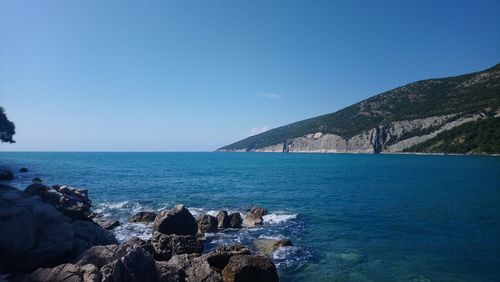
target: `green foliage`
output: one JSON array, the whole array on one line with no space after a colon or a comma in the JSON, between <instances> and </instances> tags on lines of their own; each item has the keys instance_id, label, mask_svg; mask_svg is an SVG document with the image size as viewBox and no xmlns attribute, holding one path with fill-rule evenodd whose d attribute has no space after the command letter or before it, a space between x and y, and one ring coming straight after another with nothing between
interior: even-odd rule
<instances>
[{"instance_id":1,"label":"green foliage","mask_svg":"<svg viewBox=\"0 0 500 282\"><path fill-rule=\"evenodd\" d=\"M5 113L4 109L0 106L0 141L5 142L11 143L15 143L15 142L12 138L15 133L15 126L13 122L9 121Z\"/></svg>"},{"instance_id":2,"label":"green foliage","mask_svg":"<svg viewBox=\"0 0 500 282\"><path fill-rule=\"evenodd\" d=\"M500 108L500 64L485 71L447 78L425 80L416 82L382 93L336 112L304 120L274 129L242 140L221 148L230 150L241 149L250 150L267 146L283 143L290 139L317 132L330 133L348 138L378 126L395 121L429 117L439 115L458 114L456 118L467 114L480 112L487 108L496 109Z\"/></svg>"},{"instance_id":3,"label":"green foliage","mask_svg":"<svg viewBox=\"0 0 500 282\"><path fill-rule=\"evenodd\" d=\"M500 117L490 118L472 122L465 123L450 130L442 132L432 139L417 145L411 147L405 150L405 152L417 152L440 153L453 153L468 154L466 153L477 154L483 153L492 154L500 154Z\"/></svg>"}]
</instances>

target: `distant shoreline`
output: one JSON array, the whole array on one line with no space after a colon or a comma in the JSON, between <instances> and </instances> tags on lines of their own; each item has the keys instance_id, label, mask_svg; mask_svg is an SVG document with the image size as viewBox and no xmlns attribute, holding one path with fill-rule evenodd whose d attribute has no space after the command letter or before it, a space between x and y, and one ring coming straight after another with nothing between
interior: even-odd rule
<instances>
[{"instance_id":1,"label":"distant shoreline","mask_svg":"<svg viewBox=\"0 0 500 282\"><path fill-rule=\"evenodd\" d=\"M228 152L239 153L280 153L303 154L347 154L378 155L420 155L443 156L486 156L499 157L500 154L471 154L449 153L437 153L415 152L382 152L378 153L368 152L342 152L320 151L311 151L289 152L275 152L265 151L267 152L259 151L232 150L217 150L213 152L228 153Z\"/></svg>"}]
</instances>

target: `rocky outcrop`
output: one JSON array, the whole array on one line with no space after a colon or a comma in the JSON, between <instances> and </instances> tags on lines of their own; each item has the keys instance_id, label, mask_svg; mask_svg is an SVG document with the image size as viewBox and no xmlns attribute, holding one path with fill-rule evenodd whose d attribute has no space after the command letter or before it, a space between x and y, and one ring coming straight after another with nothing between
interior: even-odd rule
<instances>
[{"instance_id":1,"label":"rocky outcrop","mask_svg":"<svg viewBox=\"0 0 500 282\"><path fill-rule=\"evenodd\" d=\"M279 281L275 266L273 262L269 258L260 256L250 255L236 255L231 257L228 263L222 272L224 282L240 282L249 281L272 282Z\"/></svg>"},{"instance_id":2,"label":"rocky outcrop","mask_svg":"<svg viewBox=\"0 0 500 282\"><path fill-rule=\"evenodd\" d=\"M196 240L195 236L189 235L165 234L155 231L153 234L151 241L154 249L155 254L155 258L159 260L169 260L173 255L186 254L201 254L203 251L203 244Z\"/></svg>"},{"instance_id":3,"label":"rocky outcrop","mask_svg":"<svg viewBox=\"0 0 500 282\"><path fill-rule=\"evenodd\" d=\"M267 209L260 207L254 207L256 206L252 207L249 211L250 213L258 215L263 216L267 215L268 213Z\"/></svg>"},{"instance_id":4,"label":"rocky outcrop","mask_svg":"<svg viewBox=\"0 0 500 282\"><path fill-rule=\"evenodd\" d=\"M153 230L166 234L189 235L196 235L198 228L195 218L192 215L183 205L176 205L173 209L163 212L157 216L153 224Z\"/></svg>"},{"instance_id":5,"label":"rocky outcrop","mask_svg":"<svg viewBox=\"0 0 500 282\"><path fill-rule=\"evenodd\" d=\"M261 215L254 213L248 212L250 213L247 213L243 221L243 226L250 228L262 225L263 223L263 218Z\"/></svg>"},{"instance_id":6,"label":"rocky outcrop","mask_svg":"<svg viewBox=\"0 0 500 282\"><path fill-rule=\"evenodd\" d=\"M217 231L218 227L218 221L216 217L206 214L203 215L199 217L197 221L198 227L198 231L202 233L213 232Z\"/></svg>"},{"instance_id":7,"label":"rocky outcrop","mask_svg":"<svg viewBox=\"0 0 500 282\"><path fill-rule=\"evenodd\" d=\"M218 228L220 229L229 228L229 217L227 211L220 211L217 215L216 217L218 221Z\"/></svg>"},{"instance_id":8,"label":"rocky outcrop","mask_svg":"<svg viewBox=\"0 0 500 282\"><path fill-rule=\"evenodd\" d=\"M154 222L157 216L158 215L154 212L150 211L143 211L136 214L129 219L130 222L138 222L147 223Z\"/></svg>"},{"instance_id":9,"label":"rocky outcrop","mask_svg":"<svg viewBox=\"0 0 500 282\"><path fill-rule=\"evenodd\" d=\"M242 223L243 221L241 216L240 213L236 212L234 213L233 213L228 216L229 220L229 228L240 228L242 227Z\"/></svg>"}]
</instances>

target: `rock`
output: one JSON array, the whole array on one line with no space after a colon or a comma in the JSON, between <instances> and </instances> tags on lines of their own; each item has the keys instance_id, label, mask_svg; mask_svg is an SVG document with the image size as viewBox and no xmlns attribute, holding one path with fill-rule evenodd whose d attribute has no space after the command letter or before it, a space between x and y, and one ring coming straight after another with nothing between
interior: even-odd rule
<instances>
[{"instance_id":1,"label":"rock","mask_svg":"<svg viewBox=\"0 0 500 282\"><path fill-rule=\"evenodd\" d=\"M229 228L229 219L227 211L220 211L217 215L216 217L218 221L218 228L221 229Z\"/></svg>"},{"instance_id":2,"label":"rock","mask_svg":"<svg viewBox=\"0 0 500 282\"><path fill-rule=\"evenodd\" d=\"M146 241L141 239L137 237L132 237L132 238L125 242L124 245L127 245L133 247L141 247L143 248L149 253L153 256L155 256L154 248L151 242L151 240Z\"/></svg>"},{"instance_id":3,"label":"rock","mask_svg":"<svg viewBox=\"0 0 500 282\"><path fill-rule=\"evenodd\" d=\"M84 251L93 246L116 244L118 243L113 233L102 228L97 224L93 222L76 220L78 221L72 221L71 225L74 232L74 244L70 254L75 257Z\"/></svg>"},{"instance_id":4,"label":"rock","mask_svg":"<svg viewBox=\"0 0 500 282\"><path fill-rule=\"evenodd\" d=\"M128 251L126 255L112 262L105 265L101 268L102 280L104 282L122 282L120 281L131 282L155 281L157 276L155 261L149 253L142 248L133 248Z\"/></svg>"},{"instance_id":5,"label":"rock","mask_svg":"<svg viewBox=\"0 0 500 282\"><path fill-rule=\"evenodd\" d=\"M157 282L185 282L186 280L186 274L184 270L174 265L170 264L169 263L160 261L161 262L156 262Z\"/></svg>"},{"instance_id":6,"label":"rock","mask_svg":"<svg viewBox=\"0 0 500 282\"><path fill-rule=\"evenodd\" d=\"M198 220L197 223L198 227L198 231L202 233L214 232L217 231L218 225L218 221L216 217L207 214L203 214Z\"/></svg>"},{"instance_id":7,"label":"rock","mask_svg":"<svg viewBox=\"0 0 500 282\"><path fill-rule=\"evenodd\" d=\"M207 261L212 268L220 273L228 263L230 258L235 255L250 255L251 253L249 249L242 245L230 245L232 246L224 245L219 246L213 251L205 255Z\"/></svg>"},{"instance_id":8,"label":"rock","mask_svg":"<svg viewBox=\"0 0 500 282\"><path fill-rule=\"evenodd\" d=\"M35 183L42 183L43 181L41 178L37 177L36 177L32 179L32 182Z\"/></svg>"},{"instance_id":9,"label":"rock","mask_svg":"<svg viewBox=\"0 0 500 282\"><path fill-rule=\"evenodd\" d=\"M163 212L157 216L153 224L153 230L166 234L186 235L190 235L195 236L197 232L197 224L195 219L189 211L182 205L177 205L172 209L168 211Z\"/></svg>"},{"instance_id":10,"label":"rock","mask_svg":"<svg viewBox=\"0 0 500 282\"><path fill-rule=\"evenodd\" d=\"M41 282L56 281L79 282L101 282L101 274L98 268L91 264L83 265L83 266L67 263L51 268L40 268L25 277L24 281Z\"/></svg>"},{"instance_id":11,"label":"rock","mask_svg":"<svg viewBox=\"0 0 500 282\"><path fill-rule=\"evenodd\" d=\"M39 196L44 202L52 205L65 215L74 220L90 220L89 217L91 213L90 209L92 205L91 201L88 197L88 191L85 189L78 189L67 186L56 186L49 187L40 183L33 183L24 190L27 194Z\"/></svg>"},{"instance_id":12,"label":"rock","mask_svg":"<svg viewBox=\"0 0 500 282\"><path fill-rule=\"evenodd\" d=\"M240 254L241 255L246 255L251 254L251 251L245 246L237 244L233 245L221 245L216 247L215 252L218 253L228 253L232 255Z\"/></svg>"},{"instance_id":13,"label":"rock","mask_svg":"<svg viewBox=\"0 0 500 282\"><path fill-rule=\"evenodd\" d=\"M13 175L12 171L6 170L0 170L0 181L3 180L10 180L14 179L14 173Z\"/></svg>"},{"instance_id":14,"label":"rock","mask_svg":"<svg viewBox=\"0 0 500 282\"><path fill-rule=\"evenodd\" d=\"M31 196L13 187L0 184L0 263L10 270L32 271L40 267L52 266L57 264L73 248L75 239L75 232L68 220L51 205L43 203L40 198Z\"/></svg>"},{"instance_id":15,"label":"rock","mask_svg":"<svg viewBox=\"0 0 500 282\"><path fill-rule=\"evenodd\" d=\"M261 217L268 214L268 213L267 209L259 207L252 207L249 212L253 214L260 215Z\"/></svg>"},{"instance_id":16,"label":"rock","mask_svg":"<svg viewBox=\"0 0 500 282\"><path fill-rule=\"evenodd\" d=\"M19 171L23 173L29 172L27 171L29 170L25 167L22 167L22 169L21 167Z\"/></svg>"},{"instance_id":17,"label":"rock","mask_svg":"<svg viewBox=\"0 0 500 282\"><path fill-rule=\"evenodd\" d=\"M253 281L266 282L274 282L279 281L276 268L272 260L266 257L253 255L235 255L230 258L228 263L221 273L225 282L249 282Z\"/></svg>"},{"instance_id":18,"label":"rock","mask_svg":"<svg viewBox=\"0 0 500 282\"><path fill-rule=\"evenodd\" d=\"M247 213L243 221L243 226L250 228L258 226L263 224L263 218L261 215L248 212L250 213Z\"/></svg>"},{"instance_id":19,"label":"rock","mask_svg":"<svg viewBox=\"0 0 500 282\"><path fill-rule=\"evenodd\" d=\"M181 268L185 271L186 275L186 282L196 282L200 281L213 282L222 282L222 278L221 274L214 270L208 263L204 254L203 256L191 254L174 255L168 262L168 264Z\"/></svg>"},{"instance_id":20,"label":"rock","mask_svg":"<svg viewBox=\"0 0 500 282\"><path fill-rule=\"evenodd\" d=\"M237 213L233 213L228 216L229 218L229 228L240 228L242 227L242 223L243 221L241 217L240 213L236 212Z\"/></svg>"},{"instance_id":21,"label":"rock","mask_svg":"<svg viewBox=\"0 0 500 282\"><path fill-rule=\"evenodd\" d=\"M143 211L136 214L129 219L130 222L140 222L147 223L154 222L157 215L155 212L149 211Z\"/></svg>"},{"instance_id":22,"label":"rock","mask_svg":"<svg viewBox=\"0 0 500 282\"><path fill-rule=\"evenodd\" d=\"M84 251L76 260L76 265L82 265L91 264L95 266L100 269L105 265L110 263L126 255L128 251L128 249L133 247L115 244L111 244L113 245L94 246Z\"/></svg>"},{"instance_id":23,"label":"rock","mask_svg":"<svg viewBox=\"0 0 500 282\"><path fill-rule=\"evenodd\" d=\"M259 251L265 255L268 255L279 248L285 246L291 246L292 242L290 240L286 239L279 240L267 239L258 239L260 240L256 240L253 242L256 247Z\"/></svg>"},{"instance_id":24,"label":"rock","mask_svg":"<svg viewBox=\"0 0 500 282\"><path fill-rule=\"evenodd\" d=\"M151 241L155 252L155 258L159 260L169 260L172 255L185 254L201 254L203 251L203 244L196 240L195 236L188 235L165 234L155 231L153 234Z\"/></svg>"},{"instance_id":25,"label":"rock","mask_svg":"<svg viewBox=\"0 0 500 282\"><path fill-rule=\"evenodd\" d=\"M117 220L113 220L102 218L98 218L93 220L104 229L107 230L112 230L117 227L120 226L120 222Z\"/></svg>"}]
</instances>

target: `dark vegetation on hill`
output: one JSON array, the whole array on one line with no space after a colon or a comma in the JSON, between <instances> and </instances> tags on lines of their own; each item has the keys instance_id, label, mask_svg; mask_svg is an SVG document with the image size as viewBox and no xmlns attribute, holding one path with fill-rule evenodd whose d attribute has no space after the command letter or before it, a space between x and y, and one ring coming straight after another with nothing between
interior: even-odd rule
<instances>
[{"instance_id":1,"label":"dark vegetation on hill","mask_svg":"<svg viewBox=\"0 0 500 282\"><path fill-rule=\"evenodd\" d=\"M13 122L9 121L5 113L4 109L0 106L0 141L5 142L12 143L16 142L13 140L13 136L15 133L15 126Z\"/></svg>"},{"instance_id":2,"label":"dark vegetation on hill","mask_svg":"<svg viewBox=\"0 0 500 282\"><path fill-rule=\"evenodd\" d=\"M500 64L484 71L446 78L432 79L419 81L382 93L350 106L336 112L308 119L277 128L242 140L221 148L221 150L251 150L285 142L290 139L317 132L330 133L348 138L373 128L395 121L408 120L450 114L457 114L461 116L490 109L495 112L500 106Z\"/></svg>"},{"instance_id":3,"label":"dark vegetation on hill","mask_svg":"<svg viewBox=\"0 0 500 282\"><path fill-rule=\"evenodd\" d=\"M473 122L469 122L447 131L442 132L432 139L404 150L406 152L444 153L475 154L479 154L483 153L490 154L496 154L500 153L500 118L498 117Z\"/></svg>"}]
</instances>

